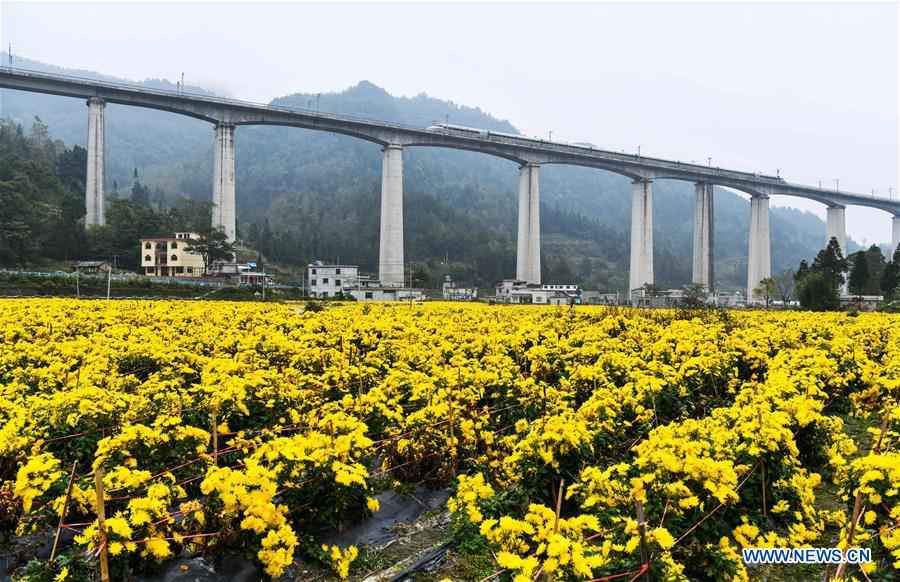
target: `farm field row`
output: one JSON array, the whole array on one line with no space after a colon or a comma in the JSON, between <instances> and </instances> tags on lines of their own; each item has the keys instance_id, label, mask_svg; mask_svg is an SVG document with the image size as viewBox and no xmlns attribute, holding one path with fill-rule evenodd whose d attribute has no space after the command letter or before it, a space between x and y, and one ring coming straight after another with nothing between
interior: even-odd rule
<instances>
[{"instance_id":1,"label":"farm field row","mask_svg":"<svg viewBox=\"0 0 900 582\"><path fill-rule=\"evenodd\" d=\"M489 559L500 580L631 580L649 572L655 580L756 580L762 570L744 565L740 550L747 547L870 547L874 561L826 572L851 579L892 580L900 576L900 317L887 315L516 307L467 304L344 304L307 312L302 305L214 302L0 299L0 530L20 537L56 529L63 506L77 545L92 557L108 553L114 580L179 554L249 550L272 578L292 579L292 566L304 560L328 564L340 579L354 574L362 548L322 544L321 531L344 528L379 511L378 494L419 485L454 488L448 505L456 550ZM58 579L80 580L74 566ZM848 418L862 431L849 431Z\"/></svg>"}]
</instances>

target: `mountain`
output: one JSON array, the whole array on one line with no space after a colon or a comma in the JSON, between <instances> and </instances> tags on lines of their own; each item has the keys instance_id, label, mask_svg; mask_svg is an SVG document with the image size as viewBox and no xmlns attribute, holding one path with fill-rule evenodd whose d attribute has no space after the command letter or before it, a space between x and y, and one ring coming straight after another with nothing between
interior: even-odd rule
<instances>
[{"instance_id":1,"label":"mountain","mask_svg":"<svg viewBox=\"0 0 900 582\"><path fill-rule=\"evenodd\" d=\"M382 151L377 145L346 136L293 128L249 126L236 131L237 210L240 236L252 242L271 259L300 266L316 258L360 264L365 270L376 271ZM518 170L510 161L470 152L425 148L407 148L404 155L406 257L434 285L449 271L456 279L484 286L514 274ZM578 282L587 287L624 291L627 285L631 185L626 177L593 169L549 165L541 168L542 224L542 264L547 282ZM134 168L163 204L178 195L207 200L211 195L213 128L207 123L178 115L111 104L107 108L107 184L123 192L130 190ZM440 120L518 134L514 126L481 110L426 96L396 97L366 80L345 91L319 94L297 93L275 99L272 104L303 107L421 126ZM654 182L654 230L657 285L676 288L690 282L694 184L668 180ZM746 199L728 190L715 190L715 255L717 284L723 288L742 288L746 281L749 205ZM84 144L86 133L86 107L82 100L4 90L0 91L0 114L29 128L36 115L47 124L53 137L69 144ZM773 273L796 268L801 259L811 259L824 244L825 224L812 213L783 208L771 209ZM19 58L18 67L120 81L85 71L70 71ZM174 84L164 80L147 80L142 85L174 89Z\"/></svg>"}]
</instances>

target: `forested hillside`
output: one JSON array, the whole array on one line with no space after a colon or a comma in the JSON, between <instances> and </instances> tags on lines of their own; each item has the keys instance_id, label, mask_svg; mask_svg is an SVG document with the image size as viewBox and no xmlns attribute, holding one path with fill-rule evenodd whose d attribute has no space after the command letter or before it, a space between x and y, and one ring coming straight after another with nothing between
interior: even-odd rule
<instances>
[{"instance_id":1,"label":"forested hillside","mask_svg":"<svg viewBox=\"0 0 900 582\"><path fill-rule=\"evenodd\" d=\"M236 132L237 195L239 234L272 260L298 266L316 258L360 264L369 271L377 267L381 153L379 146L345 136L291 128L241 127ZM515 244L517 167L511 162L469 152L409 147L404 153L406 256L435 285L447 271L458 279L486 286L515 273ZM543 264L545 281L574 281L591 288L622 290L626 288L630 213L630 183L625 177L585 168L547 166L541 169ZM107 185L120 198L130 197L136 168L153 207L169 207L181 196L209 201L211 190L213 129L209 124L168 113L111 105L107 109ZM343 92L318 94L296 93L273 102L425 126L437 120L516 133L511 122L498 120L483 111L426 96L395 97L365 80ZM659 286L682 286L690 280L693 185L672 181L654 182L655 266ZM48 124L50 135L69 144L83 144L86 133L86 106L81 100L0 90L0 115L30 128L36 115ZM749 208L746 200L726 190L716 191L715 244L717 282L723 287L741 287L745 283ZM773 271L796 267L801 259L810 259L823 244L825 223L811 214L775 207L771 216ZM18 59L18 66L47 70L45 65ZM175 88L165 81L153 80L148 85ZM93 73L52 70L89 77Z\"/></svg>"}]
</instances>

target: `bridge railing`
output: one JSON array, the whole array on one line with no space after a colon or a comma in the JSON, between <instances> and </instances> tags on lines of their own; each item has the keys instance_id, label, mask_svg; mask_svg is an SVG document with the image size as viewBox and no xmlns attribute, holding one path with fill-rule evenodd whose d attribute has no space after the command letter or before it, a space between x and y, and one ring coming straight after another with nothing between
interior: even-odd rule
<instances>
[{"instance_id":1,"label":"bridge railing","mask_svg":"<svg viewBox=\"0 0 900 582\"><path fill-rule=\"evenodd\" d=\"M187 98L231 106L261 109L294 114L299 114L326 119L371 124L381 126L387 126L405 130L424 131L423 128L411 125L344 114L325 113L317 110L295 107L289 107L223 97L208 93L202 93L180 90L175 91L156 88L139 83L124 83L85 77L25 69L13 67L0 67L0 71L24 77L40 79L68 81L86 85L144 93L148 93L160 96L176 98Z\"/></svg>"}]
</instances>

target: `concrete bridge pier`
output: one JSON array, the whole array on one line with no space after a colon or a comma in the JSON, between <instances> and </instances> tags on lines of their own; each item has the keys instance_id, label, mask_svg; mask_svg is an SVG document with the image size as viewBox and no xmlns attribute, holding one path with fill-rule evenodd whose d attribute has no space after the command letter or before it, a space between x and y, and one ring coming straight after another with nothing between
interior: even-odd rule
<instances>
[{"instance_id":1,"label":"concrete bridge pier","mask_svg":"<svg viewBox=\"0 0 900 582\"><path fill-rule=\"evenodd\" d=\"M85 223L86 227L105 225L105 200L104 183L105 171L104 167L105 141L105 102L102 98L92 97L87 100L88 114L87 159L86 190L86 216Z\"/></svg>"},{"instance_id":2,"label":"concrete bridge pier","mask_svg":"<svg viewBox=\"0 0 900 582\"><path fill-rule=\"evenodd\" d=\"M215 132L213 193L212 228L221 228L225 233L229 241L234 242L236 235L235 186L235 151L234 139L235 125L221 122L216 125Z\"/></svg>"},{"instance_id":3,"label":"concrete bridge pier","mask_svg":"<svg viewBox=\"0 0 900 582\"><path fill-rule=\"evenodd\" d=\"M842 255L846 258L848 254L846 243L845 207L841 206L829 206L827 209L826 224L827 228L826 239L826 246L832 238L836 238L840 247ZM849 292L849 276L846 276L841 291L844 295Z\"/></svg>"},{"instance_id":4,"label":"concrete bridge pier","mask_svg":"<svg viewBox=\"0 0 900 582\"><path fill-rule=\"evenodd\" d=\"M842 206L829 206L827 209L827 218L826 222L827 228L826 245L830 242L831 238L836 238L840 246L841 251L844 257L847 258L845 216L845 208Z\"/></svg>"},{"instance_id":5,"label":"concrete bridge pier","mask_svg":"<svg viewBox=\"0 0 900 582\"><path fill-rule=\"evenodd\" d=\"M402 145L388 145L383 148L382 189L379 251L379 278L384 286L404 286L404 243L403 220L403 180Z\"/></svg>"},{"instance_id":6,"label":"concrete bridge pier","mask_svg":"<svg viewBox=\"0 0 900 582\"><path fill-rule=\"evenodd\" d=\"M540 235L540 202L539 179L539 164L528 163L520 166L519 182L518 228L517 239L517 263L516 278L533 284L540 284L541 280Z\"/></svg>"},{"instance_id":7,"label":"concrete bridge pier","mask_svg":"<svg viewBox=\"0 0 900 582\"><path fill-rule=\"evenodd\" d=\"M892 254L900 245L900 216L892 216Z\"/></svg>"},{"instance_id":8,"label":"concrete bridge pier","mask_svg":"<svg viewBox=\"0 0 900 582\"><path fill-rule=\"evenodd\" d=\"M760 281L771 276L770 234L769 225L769 197L764 195L753 195L750 200L751 210L748 262L748 276L747 299L748 303L755 303L760 301L753 297L753 290L759 285Z\"/></svg>"},{"instance_id":9,"label":"concrete bridge pier","mask_svg":"<svg viewBox=\"0 0 900 582\"><path fill-rule=\"evenodd\" d=\"M693 263L692 282L703 286L710 292L714 290L714 274L713 255L714 238L713 185L699 181L695 187L694 239L693 244Z\"/></svg>"},{"instance_id":10,"label":"concrete bridge pier","mask_svg":"<svg viewBox=\"0 0 900 582\"><path fill-rule=\"evenodd\" d=\"M640 288L647 284L654 284L653 253L653 240L652 181L648 179L638 179L633 181L632 192L630 260L629 281L629 298L632 291Z\"/></svg>"}]
</instances>

